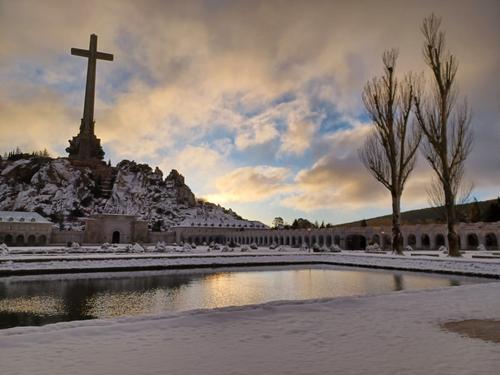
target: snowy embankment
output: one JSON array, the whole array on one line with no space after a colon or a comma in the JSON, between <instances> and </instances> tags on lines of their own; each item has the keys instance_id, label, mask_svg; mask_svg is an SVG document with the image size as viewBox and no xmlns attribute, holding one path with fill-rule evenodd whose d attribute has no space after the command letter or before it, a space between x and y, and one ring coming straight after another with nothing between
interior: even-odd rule
<instances>
[{"instance_id":1,"label":"snowy embankment","mask_svg":"<svg viewBox=\"0 0 500 375\"><path fill-rule=\"evenodd\" d=\"M367 254L362 252L344 251L337 253L313 253L297 252L292 249L281 251L260 249L243 252L225 252L217 251L207 252L207 248L199 248L195 251L179 253L165 253L149 252L136 254L111 252L105 253L83 254L61 253L42 255L23 255L12 253L0 258L0 276L23 274L50 273L121 271L207 267L236 266L280 265L297 264L325 264L354 266L443 273L500 278L500 259L474 259L467 255L463 258L455 259L447 257L426 256L424 252L421 256L397 256L386 254Z\"/></svg>"},{"instance_id":2,"label":"snowy embankment","mask_svg":"<svg viewBox=\"0 0 500 375\"><path fill-rule=\"evenodd\" d=\"M466 337L443 330L440 323L470 319L497 319L500 308L500 282L489 283L414 292L397 292L376 296L340 298L316 301L274 302L260 305L188 312L170 315L61 323L40 327L20 327L0 331L0 368L2 373L11 375L30 374L86 374L188 374L192 375L265 374L414 374L496 374L500 365L500 344Z\"/></svg>"}]
</instances>

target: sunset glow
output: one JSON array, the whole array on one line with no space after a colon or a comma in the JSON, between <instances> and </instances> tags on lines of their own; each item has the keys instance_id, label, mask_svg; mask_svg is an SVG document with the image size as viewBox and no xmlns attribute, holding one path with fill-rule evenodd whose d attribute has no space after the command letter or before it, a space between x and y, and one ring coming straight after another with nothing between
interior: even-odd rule
<instances>
[{"instance_id":1,"label":"sunset glow","mask_svg":"<svg viewBox=\"0 0 500 375\"><path fill-rule=\"evenodd\" d=\"M356 153L371 126L361 103L361 92L366 81L382 72L380 57L385 48L400 48L399 75L409 70L429 76L422 58L423 40L419 28L423 18L433 12L442 17L449 47L460 62L457 80L472 109L475 144L467 165L467 178L475 183L473 195L479 199L495 198L499 194L500 94L500 5L498 1L374 1L368 2L314 1L314 6L305 1L143 1L0 1L0 150L2 154L17 146L27 151L47 148L52 156L66 156L67 141L77 133L82 113L86 68L85 59L70 56L71 47L87 48L90 33L99 35L99 50L114 53L114 63L97 63L95 131L113 165L125 158L160 167L166 174L173 167L183 174L195 195L234 209L240 215L270 224L275 215L290 221L298 217L327 222L338 223L390 213L390 195L366 172ZM403 196L403 209L428 206L426 190L432 173L421 156Z\"/></svg>"}]
</instances>

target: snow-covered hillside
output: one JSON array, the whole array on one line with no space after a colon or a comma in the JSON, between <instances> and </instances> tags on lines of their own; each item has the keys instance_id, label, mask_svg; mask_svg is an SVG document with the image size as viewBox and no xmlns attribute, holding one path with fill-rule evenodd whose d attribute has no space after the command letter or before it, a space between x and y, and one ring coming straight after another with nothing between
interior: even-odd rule
<instances>
[{"instance_id":1,"label":"snow-covered hillside","mask_svg":"<svg viewBox=\"0 0 500 375\"><path fill-rule=\"evenodd\" d=\"M78 218L97 213L134 214L149 222L154 230L161 230L171 226L217 226L248 227L262 226L262 223L245 221L231 210L206 202L199 202L184 181L184 177L173 169L165 179L161 170L152 168L145 164L139 164L132 161L124 160L115 167L108 167L104 165L94 168L73 165L68 159L62 158L54 159L38 157L31 157L13 161L7 160L0 161L0 210L12 210L35 211L51 219L61 227L78 227Z\"/></svg>"}]
</instances>

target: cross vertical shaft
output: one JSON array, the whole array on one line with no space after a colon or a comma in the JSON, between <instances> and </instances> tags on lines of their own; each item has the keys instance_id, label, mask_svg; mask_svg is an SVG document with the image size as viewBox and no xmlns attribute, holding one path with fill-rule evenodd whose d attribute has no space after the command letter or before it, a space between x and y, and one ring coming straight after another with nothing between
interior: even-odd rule
<instances>
[{"instance_id":1,"label":"cross vertical shaft","mask_svg":"<svg viewBox=\"0 0 500 375\"><path fill-rule=\"evenodd\" d=\"M85 98L84 104L83 121L83 131L87 133L94 134L94 107L95 89L96 67L96 59L97 47L97 35L93 34L90 37L89 54L88 61Z\"/></svg>"}]
</instances>

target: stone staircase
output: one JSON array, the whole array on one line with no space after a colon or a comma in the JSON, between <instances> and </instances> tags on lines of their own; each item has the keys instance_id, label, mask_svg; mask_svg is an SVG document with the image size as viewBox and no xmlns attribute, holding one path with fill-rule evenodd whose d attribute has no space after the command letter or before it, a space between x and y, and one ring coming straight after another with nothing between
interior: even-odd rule
<instances>
[{"instance_id":1,"label":"stone staircase","mask_svg":"<svg viewBox=\"0 0 500 375\"><path fill-rule=\"evenodd\" d=\"M99 185L102 197L108 199L111 197L113 186L116 176L117 173L114 168L113 168L111 172L101 177Z\"/></svg>"}]
</instances>

